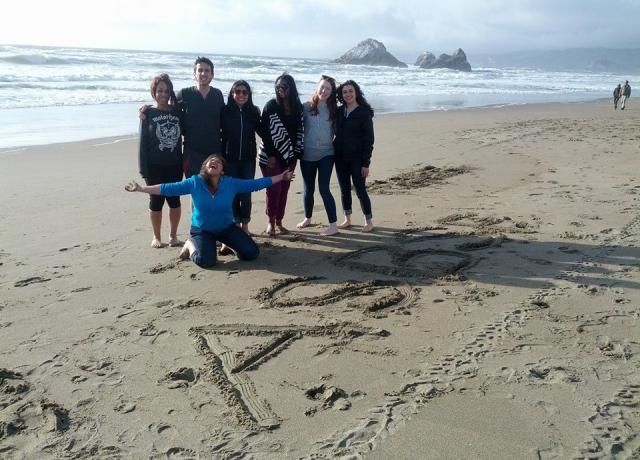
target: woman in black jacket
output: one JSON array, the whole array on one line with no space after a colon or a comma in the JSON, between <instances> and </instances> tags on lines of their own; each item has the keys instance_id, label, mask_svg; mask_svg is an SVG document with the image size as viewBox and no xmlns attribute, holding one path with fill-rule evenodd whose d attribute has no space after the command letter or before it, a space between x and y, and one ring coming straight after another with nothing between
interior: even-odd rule
<instances>
[{"instance_id":1,"label":"woman in black jacket","mask_svg":"<svg viewBox=\"0 0 640 460\"><path fill-rule=\"evenodd\" d=\"M352 183L358 197L365 220L365 224L362 229L363 232L369 232L373 230L371 202L366 189L366 179L369 174L369 169L374 141L373 119L374 111L366 100L358 84L352 80L348 80L340 85L337 90L337 98L342 105L339 108L336 120L335 155L335 163L338 180L341 191L341 199L345 217L339 228L347 228L351 226L352 203L351 190Z\"/></svg>"},{"instance_id":2,"label":"woman in black jacket","mask_svg":"<svg viewBox=\"0 0 640 460\"><path fill-rule=\"evenodd\" d=\"M241 179L254 179L255 175L257 150L255 134L259 131L260 121L260 109L253 104L251 86L245 80L239 80L233 83L228 95L227 103L224 109L222 123L222 154L226 161L225 171L227 175ZM236 196L233 205L233 214L234 222L250 235L248 225L251 219L251 193L241 193Z\"/></svg>"}]
</instances>

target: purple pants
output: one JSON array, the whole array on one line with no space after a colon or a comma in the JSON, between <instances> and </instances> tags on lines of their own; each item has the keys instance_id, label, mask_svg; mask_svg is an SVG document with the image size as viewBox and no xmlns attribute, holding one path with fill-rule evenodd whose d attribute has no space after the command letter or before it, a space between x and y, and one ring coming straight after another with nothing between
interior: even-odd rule
<instances>
[{"instance_id":1,"label":"purple pants","mask_svg":"<svg viewBox=\"0 0 640 460\"><path fill-rule=\"evenodd\" d=\"M288 192L290 187L290 181L284 180L266 189L266 213L269 219L281 223L285 213ZM296 161L287 165L282 159L277 158L273 168L266 165L261 165L261 170L264 177L268 177L280 174L287 169L295 170L296 165Z\"/></svg>"}]
</instances>

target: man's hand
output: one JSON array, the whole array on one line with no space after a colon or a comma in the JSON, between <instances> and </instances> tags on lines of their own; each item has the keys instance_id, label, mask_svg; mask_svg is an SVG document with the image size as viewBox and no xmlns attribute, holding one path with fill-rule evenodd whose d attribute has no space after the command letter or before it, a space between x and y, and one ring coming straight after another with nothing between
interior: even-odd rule
<instances>
[{"instance_id":1,"label":"man's hand","mask_svg":"<svg viewBox=\"0 0 640 460\"><path fill-rule=\"evenodd\" d=\"M143 121L146 119L146 115L145 114L146 110L153 106L149 105L143 105L143 106L139 108L139 118L142 122Z\"/></svg>"}]
</instances>

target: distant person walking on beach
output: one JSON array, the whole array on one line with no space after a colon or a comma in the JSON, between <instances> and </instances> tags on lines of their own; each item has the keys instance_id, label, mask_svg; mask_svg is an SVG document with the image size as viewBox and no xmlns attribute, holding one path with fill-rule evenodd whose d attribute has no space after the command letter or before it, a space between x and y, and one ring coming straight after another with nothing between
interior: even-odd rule
<instances>
[{"instance_id":1,"label":"distant person walking on beach","mask_svg":"<svg viewBox=\"0 0 640 460\"><path fill-rule=\"evenodd\" d=\"M625 84L622 89L621 106L621 110L624 110L628 99L630 98L631 92L631 88L628 81L629 80L625 81Z\"/></svg>"},{"instance_id":2,"label":"distant person walking on beach","mask_svg":"<svg viewBox=\"0 0 640 460\"><path fill-rule=\"evenodd\" d=\"M614 110L616 110L620 99L622 94L622 91L621 84L618 84L614 90L613 92Z\"/></svg>"},{"instance_id":3,"label":"distant person walking on beach","mask_svg":"<svg viewBox=\"0 0 640 460\"><path fill-rule=\"evenodd\" d=\"M150 90L152 97L156 102L155 106L147 108L145 119L140 121L139 156L139 171L148 186L166 182L173 182L180 181L183 175L182 166L181 112L176 104L176 98L171 80L167 74L161 74L151 79ZM166 246L161 237L162 211L165 200L164 196L155 195L150 197L149 206L149 214L153 232L152 247L161 248ZM169 208L170 235L169 246L178 246L183 243L177 239L177 231L181 215L181 203L179 197L165 197Z\"/></svg>"},{"instance_id":4,"label":"distant person walking on beach","mask_svg":"<svg viewBox=\"0 0 640 460\"><path fill-rule=\"evenodd\" d=\"M225 171L227 175L241 179L253 179L255 175L257 150L256 139L256 134L259 130L260 124L260 109L253 104L251 86L244 79L234 82L229 92L222 120L222 154L226 161ZM236 195L233 206L233 221L249 234L248 226L251 219L252 202L250 193Z\"/></svg>"},{"instance_id":5,"label":"distant person walking on beach","mask_svg":"<svg viewBox=\"0 0 640 460\"><path fill-rule=\"evenodd\" d=\"M214 154L205 159L199 174L178 182L143 186L133 182L126 185L125 190L132 192L141 192L156 196L169 196L191 195L193 206L190 235L190 239L185 242L180 254L183 259L189 258L200 267L209 268L217 264L216 245L218 240L234 250L240 260L253 260L259 256L259 247L248 234L234 224L232 208L236 193L246 193L277 185L283 181L290 182L294 176L293 172L287 169L275 176L249 180L236 179L224 175L224 160L220 155Z\"/></svg>"},{"instance_id":6,"label":"distant person walking on beach","mask_svg":"<svg viewBox=\"0 0 640 460\"><path fill-rule=\"evenodd\" d=\"M333 142L335 134L335 122L337 113L336 90L336 83L334 79L323 74L310 101L303 104L304 127L304 152L300 162L300 168L304 183L304 206L305 218L296 227L305 228L312 224L316 175L318 176L318 186L328 218L329 225L320 235L327 236L338 233L336 207L335 200L330 190L330 181L334 164L334 149Z\"/></svg>"},{"instance_id":7,"label":"distant person walking on beach","mask_svg":"<svg viewBox=\"0 0 640 460\"><path fill-rule=\"evenodd\" d=\"M275 89L276 97L267 102L262 112L262 141L259 154L259 163L264 177L277 175L287 170L294 171L298 159L301 155L303 150L303 128L302 107L294 79L288 74L284 73L275 81ZM269 222L266 232L273 237L277 233L284 234L290 232L282 225L285 211L290 183L286 180L268 189L266 193L266 212Z\"/></svg>"},{"instance_id":8,"label":"distant person walking on beach","mask_svg":"<svg viewBox=\"0 0 640 460\"><path fill-rule=\"evenodd\" d=\"M183 113L184 160L183 167L185 176L189 177L198 173L202 161L210 154L221 152L221 120L224 103L223 95L219 89L210 86L214 76L214 66L211 60L205 57L197 57L193 66L193 76L198 85L180 90L176 96L178 104ZM143 106L140 110L140 118L144 119L148 106Z\"/></svg>"},{"instance_id":9,"label":"distant person walking on beach","mask_svg":"<svg viewBox=\"0 0 640 460\"><path fill-rule=\"evenodd\" d=\"M336 121L335 154L336 170L341 192L341 201L345 216L343 222L337 227L346 228L351 226L352 203L351 190L352 182L356 192L365 220L362 232L369 232L373 230L371 202L366 189L366 179L369 175L369 169L374 141L373 117L374 111L365 98L358 84L352 80L348 80L340 85L337 90L337 99L343 104L339 107Z\"/></svg>"}]
</instances>

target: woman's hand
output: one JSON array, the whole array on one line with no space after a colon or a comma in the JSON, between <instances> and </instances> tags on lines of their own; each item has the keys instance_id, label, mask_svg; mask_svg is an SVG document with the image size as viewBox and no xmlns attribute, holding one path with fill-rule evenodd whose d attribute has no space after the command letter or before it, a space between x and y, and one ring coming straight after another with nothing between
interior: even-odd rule
<instances>
[{"instance_id":1,"label":"woman's hand","mask_svg":"<svg viewBox=\"0 0 640 460\"><path fill-rule=\"evenodd\" d=\"M295 176L294 172L288 169L277 175L271 176L272 181L272 185L280 182L281 181L286 181L290 182Z\"/></svg>"},{"instance_id":2,"label":"woman's hand","mask_svg":"<svg viewBox=\"0 0 640 460\"><path fill-rule=\"evenodd\" d=\"M363 178L367 178L369 175L369 168L367 167L362 167L361 169L361 173Z\"/></svg>"},{"instance_id":3,"label":"woman's hand","mask_svg":"<svg viewBox=\"0 0 640 460\"><path fill-rule=\"evenodd\" d=\"M292 181L295 176L294 172L291 170L287 169L281 173L281 180L284 180L289 182Z\"/></svg>"},{"instance_id":4,"label":"woman's hand","mask_svg":"<svg viewBox=\"0 0 640 460\"><path fill-rule=\"evenodd\" d=\"M136 182L134 181L132 181L125 185L124 189L129 192L137 192L142 191L142 187Z\"/></svg>"}]
</instances>

